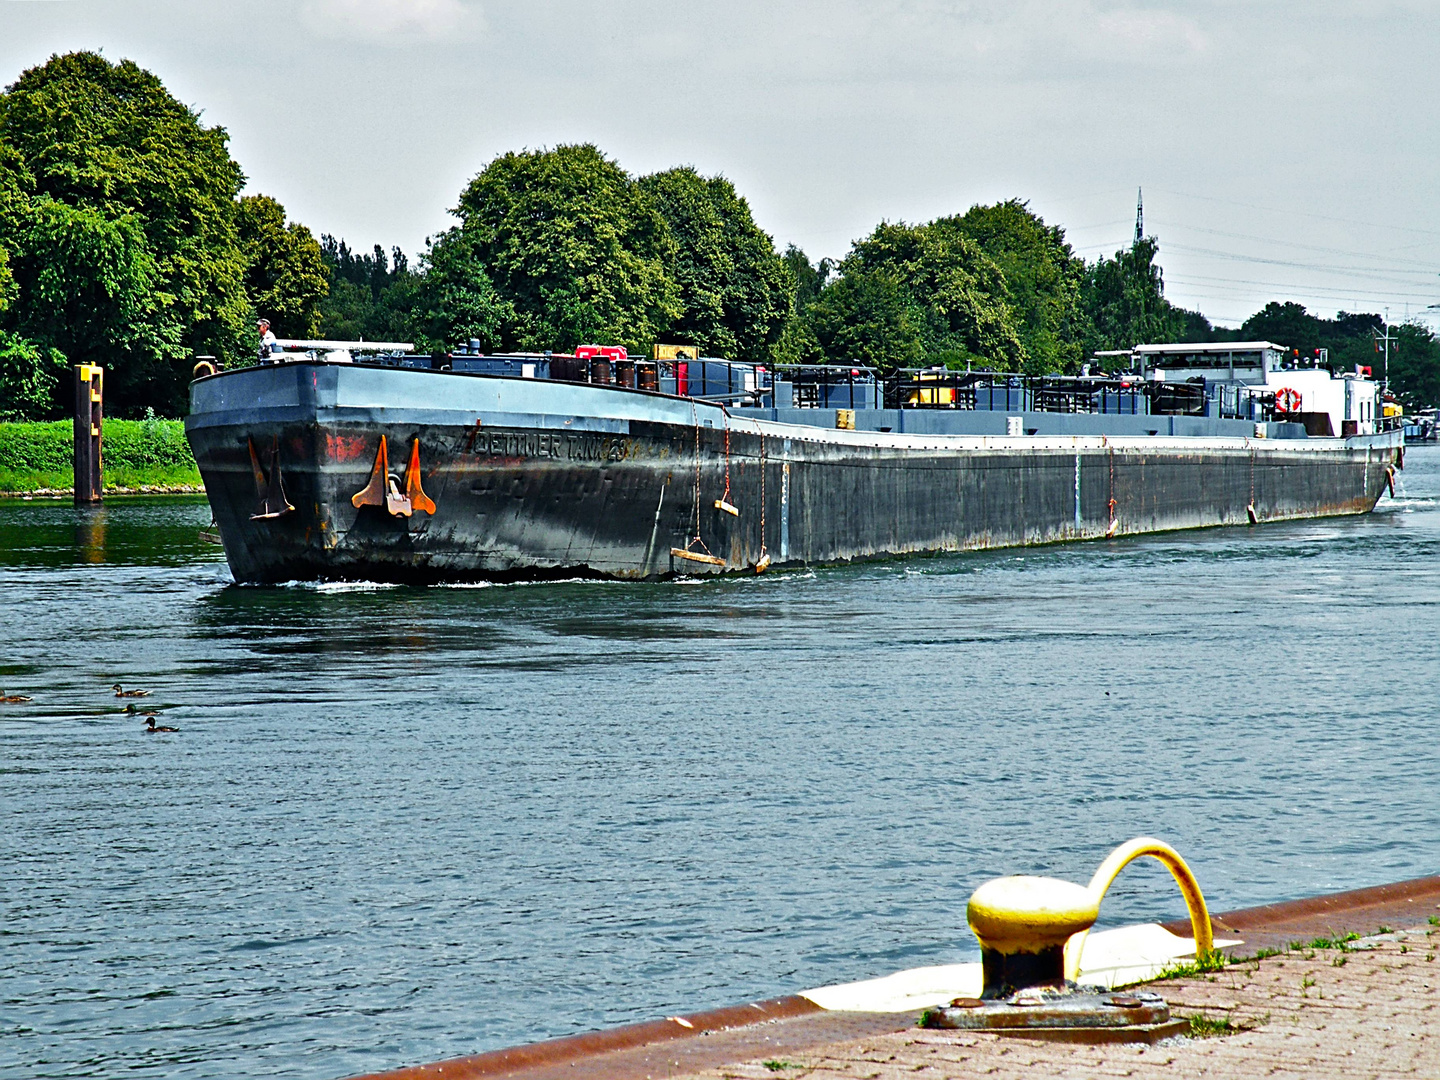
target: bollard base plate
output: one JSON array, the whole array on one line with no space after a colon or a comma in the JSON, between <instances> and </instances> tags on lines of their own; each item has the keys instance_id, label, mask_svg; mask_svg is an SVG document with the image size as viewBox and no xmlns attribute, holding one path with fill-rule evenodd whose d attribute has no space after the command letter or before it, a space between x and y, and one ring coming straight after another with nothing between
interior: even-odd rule
<instances>
[{"instance_id":1,"label":"bollard base plate","mask_svg":"<svg viewBox=\"0 0 1440 1080\"><path fill-rule=\"evenodd\" d=\"M1166 1001L1151 992L1109 992L1084 987L1072 989L1031 988L1000 999L955 998L949 1005L926 1011L920 1025L927 1028L988 1031L1008 1035L1086 1042L1152 1042L1178 1034L1189 1026L1187 1021L1172 1021Z\"/></svg>"},{"instance_id":2,"label":"bollard base plate","mask_svg":"<svg viewBox=\"0 0 1440 1080\"><path fill-rule=\"evenodd\" d=\"M1190 1029L1190 1022L1184 1018L1159 1024L1110 1027L1034 1028L992 1029L992 1033L1003 1037L1093 1045L1141 1044L1154 1045L1162 1040L1186 1035Z\"/></svg>"}]
</instances>

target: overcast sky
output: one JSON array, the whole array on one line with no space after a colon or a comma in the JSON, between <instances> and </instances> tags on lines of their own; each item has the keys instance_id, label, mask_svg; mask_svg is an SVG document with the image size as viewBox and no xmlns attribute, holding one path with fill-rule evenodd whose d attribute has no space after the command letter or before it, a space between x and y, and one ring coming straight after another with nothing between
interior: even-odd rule
<instances>
[{"instance_id":1,"label":"overcast sky","mask_svg":"<svg viewBox=\"0 0 1440 1080\"><path fill-rule=\"evenodd\" d=\"M1440 60L1440 2L1196 0L1187 3L1019 0L733 0L729 3L543 0L0 0L0 77L6 83L55 52L89 48L148 67L210 124L223 125L253 190L277 196L295 219L361 246L397 244L412 253L444 226L463 183L503 151L591 140L635 175L683 163L730 177L780 247L795 242L813 258L841 255L881 219L919 221L1016 195L1066 232L1080 255L1111 253L1132 235L1137 187L1144 186L1146 231L1159 238L1170 299L1235 325L1272 298L1295 299L1321 313L1389 308L1396 321L1440 302Z\"/></svg>"}]
</instances>

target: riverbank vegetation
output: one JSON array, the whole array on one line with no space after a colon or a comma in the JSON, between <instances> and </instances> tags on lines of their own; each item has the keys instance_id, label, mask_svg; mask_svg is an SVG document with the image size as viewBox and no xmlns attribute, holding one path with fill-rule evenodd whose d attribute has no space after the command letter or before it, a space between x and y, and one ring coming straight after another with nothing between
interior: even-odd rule
<instances>
[{"instance_id":1,"label":"riverbank vegetation","mask_svg":"<svg viewBox=\"0 0 1440 1080\"><path fill-rule=\"evenodd\" d=\"M813 261L794 245L780 252L730 181L681 167L636 177L588 143L501 154L458 193L454 223L413 259L397 248L360 253L340 238L314 235L265 194L241 195L246 180L221 127L210 127L138 65L81 52L57 57L26 71L0 95L0 420L42 420L65 416L72 363L105 365L108 414L182 416L193 357L211 354L227 367L254 361L256 316L268 317L277 336L409 341L433 351L475 338L487 350L564 351L584 342L616 343L644 353L657 341L698 345L707 353L749 361L861 364L881 369L938 364L1040 373L1077 371L1095 352L1153 342L1270 339L1302 350L1326 348L1336 369L1376 363L1373 335L1385 327L1379 315L1314 316L1295 303L1272 303L1233 331L1167 301L1158 240L1150 236L1092 262L1076 256L1061 228L1017 198L922 222L881 221L840 259ZM1390 361L1391 383L1411 405L1440 401L1440 343L1421 326L1406 325Z\"/></svg>"},{"instance_id":2,"label":"riverbank vegetation","mask_svg":"<svg viewBox=\"0 0 1440 1080\"><path fill-rule=\"evenodd\" d=\"M141 420L106 419L104 426L103 458L105 488L200 488L201 478L184 434L182 421L153 418ZM73 426L71 421L0 423L0 492L29 492L45 490L67 490L73 488Z\"/></svg>"}]
</instances>

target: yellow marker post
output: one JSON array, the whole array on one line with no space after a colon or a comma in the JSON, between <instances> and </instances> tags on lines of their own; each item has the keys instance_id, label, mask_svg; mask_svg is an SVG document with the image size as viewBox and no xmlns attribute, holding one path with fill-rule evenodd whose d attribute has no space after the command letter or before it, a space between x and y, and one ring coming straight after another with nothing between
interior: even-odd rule
<instances>
[{"instance_id":1,"label":"yellow marker post","mask_svg":"<svg viewBox=\"0 0 1440 1080\"><path fill-rule=\"evenodd\" d=\"M76 386L73 431L74 501L76 506L101 504L103 497L102 437L103 423L103 368L97 365L82 364L75 367Z\"/></svg>"}]
</instances>

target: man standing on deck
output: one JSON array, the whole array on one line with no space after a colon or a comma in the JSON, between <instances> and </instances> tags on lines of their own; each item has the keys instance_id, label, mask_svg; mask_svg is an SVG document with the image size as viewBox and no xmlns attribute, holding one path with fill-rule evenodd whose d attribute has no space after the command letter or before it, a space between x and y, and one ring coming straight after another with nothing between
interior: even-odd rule
<instances>
[{"instance_id":1,"label":"man standing on deck","mask_svg":"<svg viewBox=\"0 0 1440 1080\"><path fill-rule=\"evenodd\" d=\"M269 363L271 355L276 349L276 338L270 329L270 323L268 319L260 318L257 327L260 338L259 358L262 363Z\"/></svg>"}]
</instances>

